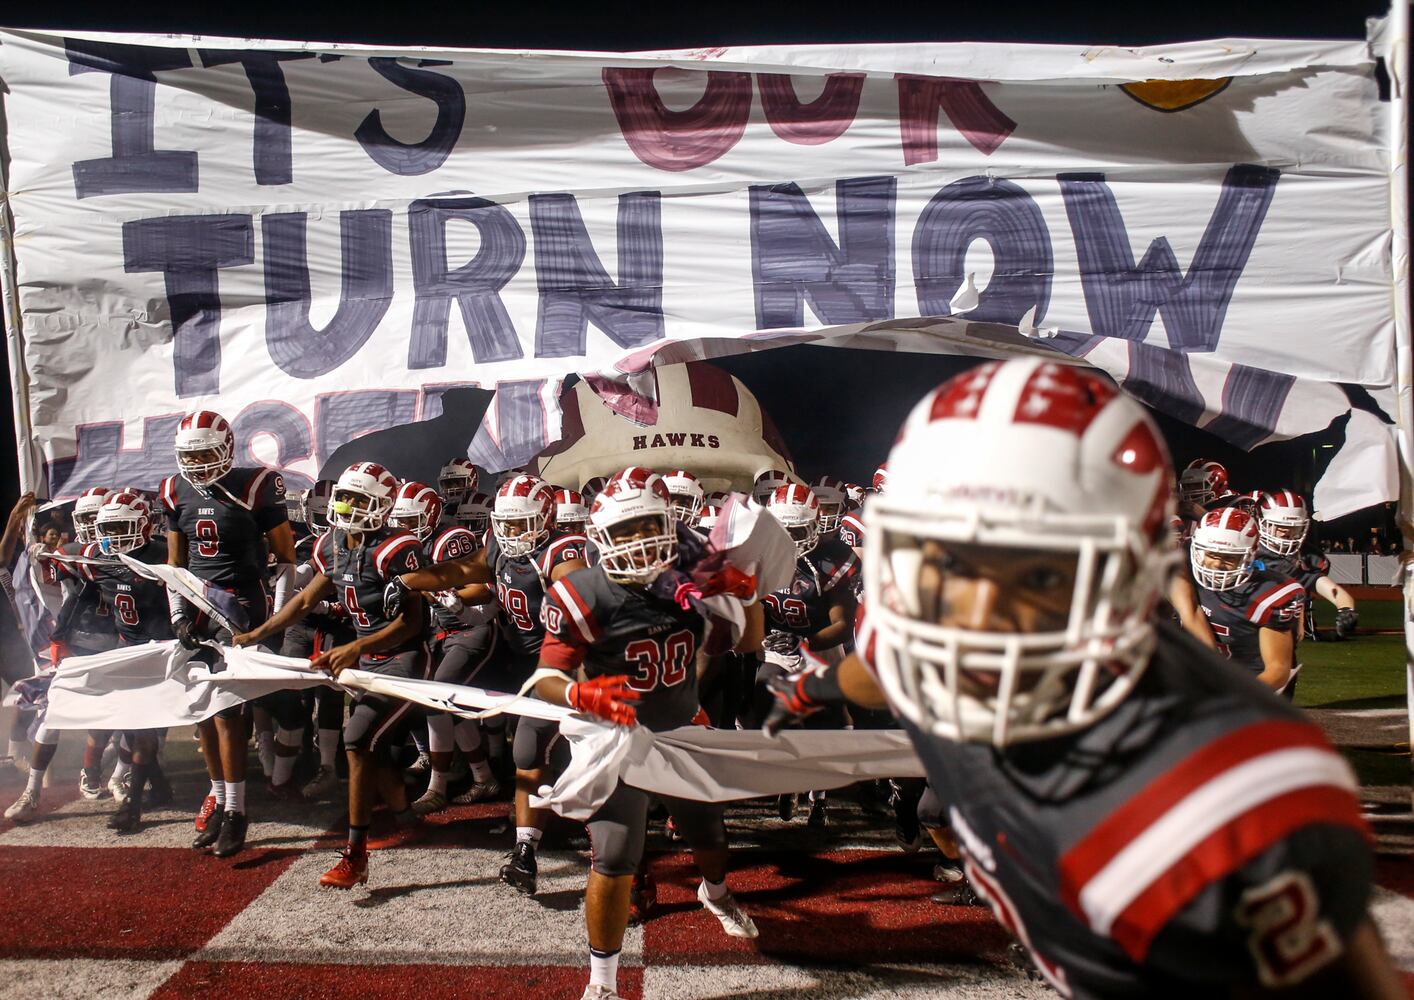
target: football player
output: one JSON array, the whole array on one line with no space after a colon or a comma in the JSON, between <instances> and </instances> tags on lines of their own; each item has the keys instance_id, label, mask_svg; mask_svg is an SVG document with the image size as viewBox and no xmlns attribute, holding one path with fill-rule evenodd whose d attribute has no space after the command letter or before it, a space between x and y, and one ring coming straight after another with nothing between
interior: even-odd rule
<instances>
[{"instance_id":1,"label":"football player","mask_svg":"<svg viewBox=\"0 0 1414 1000\"><path fill-rule=\"evenodd\" d=\"M724 652L734 644L726 626L646 589L658 575L676 564L677 538L669 494L660 476L645 469L628 469L610 481L591 508L588 532L600 555L597 564L571 573L550 586L544 605L546 636L538 664L560 674L539 680L535 689L542 699L622 725L640 724L658 733L690 724L697 713L697 660L706 651ZM585 901L592 977L583 997L599 1000L616 997L617 962L629 916L630 888L643 853L650 795L621 783L587 823L593 850ZM755 939L758 930L727 888L727 845L722 805L661 797L679 834L690 844L702 879L697 896L731 936ZM759 625L741 638L742 649L759 642ZM587 679L576 683L572 677L582 668Z\"/></svg>"},{"instance_id":2,"label":"football player","mask_svg":"<svg viewBox=\"0 0 1414 1000\"><path fill-rule=\"evenodd\" d=\"M692 473L686 470L677 470L667 474L662 478L671 498L674 515L679 522L691 527L696 527L706 499L705 491L699 479Z\"/></svg>"},{"instance_id":3,"label":"football player","mask_svg":"<svg viewBox=\"0 0 1414 1000\"><path fill-rule=\"evenodd\" d=\"M852 550L837 539L821 539L819 502L812 490L796 484L778 487L768 499L765 507L782 525L795 541L797 558L794 576L787 587L762 598L765 617L764 661L756 672L753 726L761 724L773 700L768 685L783 674L793 674L804 668L801 647L803 641L822 659L837 660L844 656L844 645L851 637L856 604L853 588L860 564ZM827 822L826 792L811 790L808 823L813 828L823 828ZM794 815L794 794L780 799L781 818L788 820ZM844 720L839 712L828 727L842 729Z\"/></svg>"},{"instance_id":4,"label":"football player","mask_svg":"<svg viewBox=\"0 0 1414 1000\"><path fill-rule=\"evenodd\" d=\"M1368 914L1372 863L1354 775L1314 725L1153 613L1177 554L1168 527L1171 470L1158 430L1144 410L1096 373L1030 359L974 367L928 395L911 413L890 456L891 491L867 504L866 593L855 654L836 667L805 672L782 697L768 728L843 695L866 704L886 703L899 715L960 836L969 878L1006 928L1029 950L1040 973L1065 997L1257 996L1395 997L1403 992Z\"/></svg>"},{"instance_id":5,"label":"football player","mask_svg":"<svg viewBox=\"0 0 1414 1000\"><path fill-rule=\"evenodd\" d=\"M309 614L320 602L334 595L348 611L357 638L320 654L311 662L336 677L351 667L401 678L427 678L431 661L425 641L425 606L419 593L401 594L395 612L385 602L385 593L393 576L419 569L427 560L415 535L386 524L397 489L396 479L380 464L364 462L349 466L336 481L329 517L331 528L319 537L312 556L317 575L279 612L249 632L234 636L233 644L243 646L261 642ZM321 886L345 889L368 881L367 834L375 802L380 796L402 824L416 819L408 805L402 780L391 766L389 751L404 741L411 702L364 692L355 697L343 733L349 765L348 802L349 839L337 865L320 877Z\"/></svg>"},{"instance_id":6,"label":"football player","mask_svg":"<svg viewBox=\"0 0 1414 1000\"><path fill-rule=\"evenodd\" d=\"M281 609L294 584L294 536L288 520L282 476L268 468L235 468L235 441L229 423L213 411L195 411L184 416L176 431L175 446L179 474L163 480L159 492L167 523L168 564L186 568L208 584L228 591L244 613L246 629L257 626L268 617L266 548L275 558L274 609ZM231 856L243 849L246 837L245 785L248 735L243 706L237 706L201 723L198 730L212 788L196 817L194 849L212 848L217 857ZM280 692L260 699L281 726L279 750L292 764L303 738L302 702L297 692ZM178 593L168 591L171 631L188 649L198 648L204 638L223 638Z\"/></svg>"},{"instance_id":7,"label":"football player","mask_svg":"<svg viewBox=\"0 0 1414 1000\"><path fill-rule=\"evenodd\" d=\"M809 486L819 505L819 532L825 539L834 539L837 535L841 520L848 510L849 504L844 482L830 476L821 476Z\"/></svg>"},{"instance_id":8,"label":"football player","mask_svg":"<svg viewBox=\"0 0 1414 1000\"><path fill-rule=\"evenodd\" d=\"M320 686L313 689L316 741L320 762L315 774L299 792L305 800L318 800L332 794L338 786L336 759L344 716L344 692L336 688ZM346 610L337 600L325 600L317 603L309 615L285 629L280 655L312 660L324 650L351 642L355 637ZM315 543L329 529L328 510L335 483L326 479L316 481L301 498L296 527L297 586L302 589L314 576L313 558Z\"/></svg>"},{"instance_id":9,"label":"football player","mask_svg":"<svg viewBox=\"0 0 1414 1000\"><path fill-rule=\"evenodd\" d=\"M752 486L751 495L756 502L764 505L777 488L784 485L789 485L792 481L789 474L782 470L767 470L758 474Z\"/></svg>"},{"instance_id":10,"label":"football player","mask_svg":"<svg viewBox=\"0 0 1414 1000\"><path fill-rule=\"evenodd\" d=\"M1297 580L1306 592L1306 610L1309 611L1313 595L1319 596L1336 607L1335 633L1338 639L1352 638L1359 623L1354 598L1330 578L1330 561L1322 553L1302 550L1310 525L1310 517L1304 499L1292 490L1279 490L1263 494L1257 510L1259 540L1255 564L1258 569ZM1315 630L1307 617L1305 632L1312 634Z\"/></svg>"},{"instance_id":11,"label":"football player","mask_svg":"<svg viewBox=\"0 0 1414 1000\"><path fill-rule=\"evenodd\" d=\"M1233 506L1207 512L1195 527L1189 544L1190 564L1196 586L1197 596L1220 653L1251 672L1272 690L1293 693L1295 645L1306 592L1297 581L1267 572L1257 572L1254 565L1258 536L1256 520Z\"/></svg>"},{"instance_id":12,"label":"football player","mask_svg":"<svg viewBox=\"0 0 1414 1000\"><path fill-rule=\"evenodd\" d=\"M166 542L153 539L153 514L148 500L126 491L108 495L94 522L98 541L85 547L84 557L103 560L101 566L83 562L74 567L86 579L96 584L113 619L121 646L172 639L165 587L140 575L118 559L122 553L149 565L167 562ZM124 734L130 751L130 783L126 796L108 822L108 827L124 834L139 830L143 805L156 806L171 801L172 790L157 757L161 733L153 729ZM144 789L151 791L144 803Z\"/></svg>"},{"instance_id":13,"label":"football player","mask_svg":"<svg viewBox=\"0 0 1414 1000\"><path fill-rule=\"evenodd\" d=\"M498 487L492 514L492 529L486 546L468 558L447 561L416 573L404 574L397 583L400 587L432 592L475 584L493 584L499 607L503 653L483 675L485 685L495 690L518 691L534 672L545 633L540 613L546 589L573 570L584 567L585 537L556 531L553 487L532 475L514 475ZM545 810L531 809L529 796L538 790L559 731L556 722L523 718L517 724L512 751L516 770L515 811L516 840L509 859L500 874L503 881L528 895L535 892L538 874L536 853L548 816Z\"/></svg>"},{"instance_id":14,"label":"football player","mask_svg":"<svg viewBox=\"0 0 1414 1000\"><path fill-rule=\"evenodd\" d=\"M556 526L562 531L579 534L583 533L588 514L588 510L580 493L569 489L560 489L555 491L554 498L556 509Z\"/></svg>"},{"instance_id":15,"label":"football player","mask_svg":"<svg viewBox=\"0 0 1414 1000\"><path fill-rule=\"evenodd\" d=\"M439 474L438 491L448 511L452 511L467 498L478 491L479 473L474 464L464 457L450 459L442 468Z\"/></svg>"},{"instance_id":16,"label":"football player","mask_svg":"<svg viewBox=\"0 0 1414 1000\"><path fill-rule=\"evenodd\" d=\"M430 600L433 623L433 679L442 683L467 684L490 662L497 648L498 633L495 605L485 584L441 591ZM474 803L498 795L500 788L487 763L480 728L476 720L456 719L446 713L434 712L427 715L429 763L429 784L424 794L412 804L412 811L419 816L444 810L449 803L448 788L454 747L463 751L473 774L473 785L455 800L459 803ZM471 531L456 524L447 527L442 521L442 501L435 491L420 483L409 481L399 486L389 518L389 526L412 532L418 539L430 564L468 557L481 546Z\"/></svg>"}]
</instances>

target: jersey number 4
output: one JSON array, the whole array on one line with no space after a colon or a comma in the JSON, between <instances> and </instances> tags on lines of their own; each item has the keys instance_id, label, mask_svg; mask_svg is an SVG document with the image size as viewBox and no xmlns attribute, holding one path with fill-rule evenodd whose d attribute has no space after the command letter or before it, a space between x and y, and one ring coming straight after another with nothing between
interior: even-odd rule
<instances>
[{"instance_id":1,"label":"jersey number 4","mask_svg":"<svg viewBox=\"0 0 1414 1000\"><path fill-rule=\"evenodd\" d=\"M355 587L351 585L344 585L344 606L356 628L369 628L371 624L366 612L362 609L358 601Z\"/></svg>"},{"instance_id":2,"label":"jersey number 4","mask_svg":"<svg viewBox=\"0 0 1414 1000\"><path fill-rule=\"evenodd\" d=\"M692 632L688 630L680 630L663 639L641 639L628 643L625 649L625 657L634 668L628 683L631 688L642 691L650 691L660 686L669 688L685 681L694 651L695 644Z\"/></svg>"}]
</instances>

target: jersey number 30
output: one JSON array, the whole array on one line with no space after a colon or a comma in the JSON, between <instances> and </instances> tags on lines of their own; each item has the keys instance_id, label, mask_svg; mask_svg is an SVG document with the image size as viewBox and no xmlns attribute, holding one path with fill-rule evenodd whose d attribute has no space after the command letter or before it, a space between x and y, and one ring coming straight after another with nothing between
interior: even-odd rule
<instances>
[{"instance_id":1,"label":"jersey number 30","mask_svg":"<svg viewBox=\"0 0 1414 1000\"><path fill-rule=\"evenodd\" d=\"M663 639L641 639L628 643L625 649L625 657L635 669L627 682L634 690L649 691L661 686L666 687L674 686L685 680L695 646L692 631L681 630Z\"/></svg>"}]
</instances>

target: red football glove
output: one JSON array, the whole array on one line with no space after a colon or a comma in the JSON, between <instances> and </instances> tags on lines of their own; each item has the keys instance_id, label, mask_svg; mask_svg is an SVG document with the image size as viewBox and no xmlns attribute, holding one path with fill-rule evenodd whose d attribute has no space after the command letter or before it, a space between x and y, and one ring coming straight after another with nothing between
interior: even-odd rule
<instances>
[{"instance_id":1,"label":"red football glove","mask_svg":"<svg viewBox=\"0 0 1414 1000\"><path fill-rule=\"evenodd\" d=\"M636 723L636 710L631 703L640 699L640 692L628 687L626 675L599 677L570 685L566 692L566 701L569 706L579 711L597 716L616 725L630 726Z\"/></svg>"}]
</instances>

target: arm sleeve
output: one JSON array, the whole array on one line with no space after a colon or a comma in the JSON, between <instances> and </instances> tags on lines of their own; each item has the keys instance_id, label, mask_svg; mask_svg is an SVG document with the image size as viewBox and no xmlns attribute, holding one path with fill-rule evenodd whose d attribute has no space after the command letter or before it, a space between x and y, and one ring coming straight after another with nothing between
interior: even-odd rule
<instances>
[{"instance_id":1,"label":"arm sleeve","mask_svg":"<svg viewBox=\"0 0 1414 1000\"><path fill-rule=\"evenodd\" d=\"M272 613L278 613L289 599L298 591L299 587L297 580L295 564L289 563L276 563L274 571Z\"/></svg>"}]
</instances>

